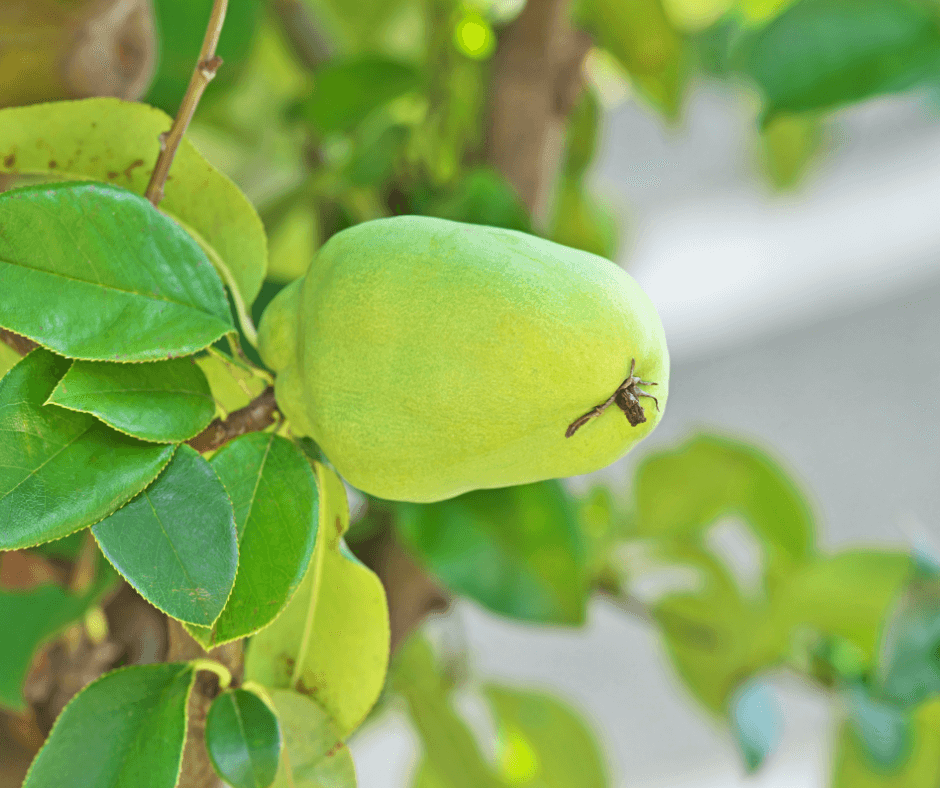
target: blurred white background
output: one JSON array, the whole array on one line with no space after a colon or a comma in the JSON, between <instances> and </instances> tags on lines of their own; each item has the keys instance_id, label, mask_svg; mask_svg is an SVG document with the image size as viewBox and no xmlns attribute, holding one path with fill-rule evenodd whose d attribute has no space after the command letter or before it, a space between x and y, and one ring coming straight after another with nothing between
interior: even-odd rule
<instances>
[{"instance_id":1,"label":"blurred white background","mask_svg":"<svg viewBox=\"0 0 940 788\"><path fill-rule=\"evenodd\" d=\"M940 543L940 114L921 96L875 101L837 115L827 154L799 190L781 197L766 185L756 164L751 118L732 95L701 89L692 101L682 129L672 131L632 102L611 109L595 173L596 185L624 208L625 238L621 261L656 303L665 325L673 362L669 410L660 427L642 448L598 476L622 487L643 450L679 442L696 427L716 429L760 443L800 479L814 501L823 546L857 543L903 545L927 532ZM828 702L781 678L778 688L787 726L782 744L756 777L746 778L730 736L713 724L677 683L652 631L602 602L596 602L584 630L521 627L491 616L463 602L448 625L463 630L477 676L551 688L586 714L606 748L614 786L637 788L826 788L832 714ZM415 757L413 739L401 720L392 715L355 736L352 746L362 788L406 788Z\"/></svg>"}]
</instances>

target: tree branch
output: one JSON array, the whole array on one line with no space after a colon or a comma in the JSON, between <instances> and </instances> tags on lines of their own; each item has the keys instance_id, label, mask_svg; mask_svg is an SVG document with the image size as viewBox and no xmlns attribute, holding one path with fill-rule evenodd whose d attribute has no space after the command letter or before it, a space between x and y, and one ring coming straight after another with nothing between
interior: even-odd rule
<instances>
[{"instance_id":1,"label":"tree branch","mask_svg":"<svg viewBox=\"0 0 940 788\"><path fill-rule=\"evenodd\" d=\"M298 58L307 69L314 70L334 56L335 50L333 45L323 33L312 15L308 5L300 0L272 0L272 7L285 35Z\"/></svg>"},{"instance_id":2,"label":"tree branch","mask_svg":"<svg viewBox=\"0 0 940 788\"><path fill-rule=\"evenodd\" d=\"M233 412L225 419L216 419L201 433L186 443L201 453L217 449L229 441L246 433L260 431L274 423L277 406L273 387L268 387L246 406Z\"/></svg>"},{"instance_id":3,"label":"tree branch","mask_svg":"<svg viewBox=\"0 0 940 788\"><path fill-rule=\"evenodd\" d=\"M506 176L532 214L536 224L543 224L548 214L548 202L563 150L566 117L575 103L581 87L580 67L590 45L590 39L570 27L567 20L568 0L528 0L522 12L500 35L492 77L486 148L487 161Z\"/></svg>"},{"instance_id":4,"label":"tree branch","mask_svg":"<svg viewBox=\"0 0 940 788\"><path fill-rule=\"evenodd\" d=\"M200 54L179 110L170 130L160 137L161 149L144 196L156 207L163 198L165 182L175 154L205 89L223 62L215 53L227 9L227 0L214 0L210 18Z\"/></svg>"},{"instance_id":5,"label":"tree branch","mask_svg":"<svg viewBox=\"0 0 940 788\"><path fill-rule=\"evenodd\" d=\"M0 328L0 340L22 356L26 355L38 346L34 341L6 329Z\"/></svg>"}]
</instances>

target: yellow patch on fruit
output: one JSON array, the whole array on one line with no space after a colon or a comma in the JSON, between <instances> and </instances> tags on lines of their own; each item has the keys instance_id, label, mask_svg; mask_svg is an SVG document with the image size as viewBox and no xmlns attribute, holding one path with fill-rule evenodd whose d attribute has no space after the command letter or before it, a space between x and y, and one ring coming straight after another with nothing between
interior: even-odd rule
<instances>
[{"instance_id":1,"label":"yellow patch on fruit","mask_svg":"<svg viewBox=\"0 0 940 788\"><path fill-rule=\"evenodd\" d=\"M349 484L380 498L418 502L440 501L473 489L509 486L597 471L621 457L653 430L661 417L668 397L668 356L662 324L650 300L621 268L600 257L519 232L424 217L408 216L365 222L337 234L322 247L305 275L279 293L262 316L258 346L265 363L275 370L277 402L295 432L311 436ZM642 407L646 420L633 426L619 406L630 398L626 393L566 438L569 425L614 396L629 374L635 360L635 377L652 383L628 391L655 395L627 403Z\"/></svg>"}]
</instances>

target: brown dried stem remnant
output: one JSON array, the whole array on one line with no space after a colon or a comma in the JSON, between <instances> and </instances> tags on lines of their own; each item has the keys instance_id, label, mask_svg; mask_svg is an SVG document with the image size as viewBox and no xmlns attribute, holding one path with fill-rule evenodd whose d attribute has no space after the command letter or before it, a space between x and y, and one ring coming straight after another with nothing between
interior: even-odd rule
<instances>
[{"instance_id":1,"label":"brown dried stem remnant","mask_svg":"<svg viewBox=\"0 0 940 788\"><path fill-rule=\"evenodd\" d=\"M658 411L659 409L657 397L637 389L641 385L659 385L654 382L646 381L634 376L635 364L635 359L632 359L629 375L606 402L597 406L570 424L564 434L568 438L572 437L579 428L592 419L600 415L616 402L617 406L621 409L632 426L637 426L647 420L643 409L639 402L639 397L646 397L654 400Z\"/></svg>"},{"instance_id":2,"label":"brown dried stem remnant","mask_svg":"<svg viewBox=\"0 0 940 788\"><path fill-rule=\"evenodd\" d=\"M273 387L268 387L246 406L233 412L225 419L216 419L201 433L187 442L192 447L201 453L217 449L229 441L244 434L263 430L275 422L277 407Z\"/></svg>"},{"instance_id":3,"label":"brown dried stem remnant","mask_svg":"<svg viewBox=\"0 0 940 788\"><path fill-rule=\"evenodd\" d=\"M156 207L163 198L165 182L175 154L205 89L223 62L215 53L227 9L227 0L214 0L210 18L200 54L179 110L170 130L160 137L161 149L144 196Z\"/></svg>"}]
</instances>

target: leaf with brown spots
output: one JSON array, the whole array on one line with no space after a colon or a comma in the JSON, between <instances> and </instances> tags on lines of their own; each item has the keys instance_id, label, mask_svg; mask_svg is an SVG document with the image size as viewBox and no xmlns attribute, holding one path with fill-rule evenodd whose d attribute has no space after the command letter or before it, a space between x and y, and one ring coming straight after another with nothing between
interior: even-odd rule
<instances>
[{"instance_id":1,"label":"leaf with brown spots","mask_svg":"<svg viewBox=\"0 0 940 788\"><path fill-rule=\"evenodd\" d=\"M0 172L47 173L78 179L113 181L143 195L160 149L159 136L171 126L171 118L161 111L147 105L110 98L93 98L76 101L54 102L0 109ZM266 239L261 221L250 202L227 177L212 167L186 138L177 153L160 209L182 224L201 244L226 283L237 288L240 299L249 304L254 300L265 277L267 265Z\"/></svg>"},{"instance_id":2,"label":"leaf with brown spots","mask_svg":"<svg viewBox=\"0 0 940 788\"><path fill-rule=\"evenodd\" d=\"M349 519L345 489L341 480L333 471L319 463L314 464L320 500L318 537L309 569L289 604L273 623L252 638L246 659L245 677L268 687L297 689L315 699L335 721L344 739L360 724L378 697L384 682L389 652L390 633L387 606L383 587L377 576L357 560L347 548L341 536L348 527Z\"/></svg>"}]
</instances>

